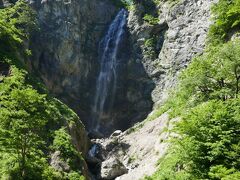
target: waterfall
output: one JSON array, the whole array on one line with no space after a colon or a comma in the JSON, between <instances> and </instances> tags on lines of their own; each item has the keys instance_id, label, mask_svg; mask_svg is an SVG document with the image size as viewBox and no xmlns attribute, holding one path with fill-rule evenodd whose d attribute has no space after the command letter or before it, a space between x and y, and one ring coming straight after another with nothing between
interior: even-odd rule
<instances>
[{"instance_id":1,"label":"waterfall","mask_svg":"<svg viewBox=\"0 0 240 180\"><path fill-rule=\"evenodd\" d=\"M99 49L98 51L99 55L100 71L96 83L96 89L93 107L92 111L93 115L92 124L92 130L99 132L99 127L100 129L102 119L107 119L111 112L115 97L116 94L118 74L118 68L121 64L118 59L119 48L123 37L126 35L127 11L123 9L121 9L111 24L107 32L104 37L101 41L99 45Z\"/></svg>"}]
</instances>

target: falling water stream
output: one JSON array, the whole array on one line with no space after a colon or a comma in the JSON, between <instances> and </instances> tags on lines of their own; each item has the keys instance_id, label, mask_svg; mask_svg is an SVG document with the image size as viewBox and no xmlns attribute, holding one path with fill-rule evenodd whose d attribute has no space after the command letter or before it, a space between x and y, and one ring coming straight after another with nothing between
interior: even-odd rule
<instances>
[{"instance_id":1,"label":"falling water stream","mask_svg":"<svg viewBox=\"0 0 240 180\"><path fill-rule=\"evenodd\" d=\"M100 132L99 131L103 123L103 119L108 119L111 113L111 111L114 101L117 89L118 69L121 64L118 58L118 54L120 50L120 45L126 33L127 15L128 15L127 10L121 9L109 27L109 28L103 39L101 41L99 45L99 49L98 51L99 55L100 71L96 83L96 89L93 107L92 111L93 115L91 129L96 132Z\"/></svg>"}]
</instances>

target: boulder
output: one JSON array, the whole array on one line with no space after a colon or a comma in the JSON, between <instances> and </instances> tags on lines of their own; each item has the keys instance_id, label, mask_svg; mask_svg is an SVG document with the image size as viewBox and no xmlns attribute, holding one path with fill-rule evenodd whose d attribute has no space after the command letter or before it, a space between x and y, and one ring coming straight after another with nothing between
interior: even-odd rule
<instances>
[{"instance_id":1,"label":"boulder","mask_svg":"<svg viewBox=\"0 0 240 180\"><path fill-rule=\"evenodd\" d=\"M100 175L102 179L113 179L117 177L127 173L128 172L127 168L123 165L123 163L119 161L120 160L115 157L112 157L108 159L103 162L102 162Z\"/></svg>"}]
</instances>

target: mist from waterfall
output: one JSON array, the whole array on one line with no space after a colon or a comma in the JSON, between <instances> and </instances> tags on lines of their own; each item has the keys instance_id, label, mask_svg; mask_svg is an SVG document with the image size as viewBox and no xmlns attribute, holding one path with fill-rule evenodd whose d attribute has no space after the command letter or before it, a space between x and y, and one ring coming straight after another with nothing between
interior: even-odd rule
<instances>
[{"instance_id":1,"label":"mist from waterfall","mask_svg":"<svg viewBox=\"0 0 240 180\"><path fill-rule=\"evenodd\" d=\"M96 83L96 89L93 107L92 110L92 116L91 129L95 131L95 132L99 132L102 123L107 123L105 122L100 122L105 119L109 119L113 105L116 94L117 86L117 80L119 75L118 73L118 69L121 64L118 58L118 54L120 50L119 48L122 40L126 34L127 14L128 16L127 10L121 9L115 18L112 22L107 32L104 37L99 44L99 48L98 52L99 56L100 70ZM110 123L112 122L107 122Z\"/></svg>"}]
</instances>

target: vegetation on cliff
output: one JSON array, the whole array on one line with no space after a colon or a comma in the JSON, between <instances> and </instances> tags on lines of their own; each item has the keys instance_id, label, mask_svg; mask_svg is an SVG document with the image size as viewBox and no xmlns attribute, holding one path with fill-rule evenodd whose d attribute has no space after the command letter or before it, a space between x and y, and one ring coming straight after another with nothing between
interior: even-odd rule
<instances>
[{"instance_id":1,"label":"vegetation on cliff","mask_svg":"<svg viewBox=\"0 0 240 180\"><path fill-rule=\"evenodd\" d=\"M212 10L214 14L215 18L214 17L215 22L211 27L209 33L209 40L212 45L218 44L219 43L223 43L229 40L230 37L240 29L240 1L238 0L229 1L225 0L220 0L218 4L214 6L213 6Z\"/></svg>"},{"instance_id":2,"label":"vegetation on cliff","mask_svg":"<svg viewBox=\"0 0 240 180\"><path fill-rule=\"evenodd\" d=\"M175 94L158 113L169 110L171 117L180 116L182 120L178 122L172 131L180 136L173 137L170 150L159 162L159 170L151 177L145 179L234 179L240 179L240 139L239 135L240 123L240 40L232 40L232 35L237 36L240 26L240 0L220 0L218 4L213 7L214 18L215 22L210 28L208 45L204 54L194 59L188 68L181 75L178 89ZM78 124L80 120L76 114L64 104L50 96L42 84L32 75L27 71L23 61L27 61L31 52L26 46L31 31L38 30L34 12L29 7L25 1L20 0L13 6L0 10L0 164L0 179L84 179L85 166L83 156L72 142L69 125L73 123ZM142 20L150 25L155 25L159 22L157 6L161 0L118 0L111 1L120 7L127 7L132 4L141 3L145 9L142 15ZM145 41L144 45L148 48L148 56L156 56L154 47L155 41L154 36ZM83 130L82 124L79 130Z\"/></svg>"},{"instance_id":3,"label":"vegetation on cliff","mask_svg":"<svg viewBox=\"0 0 240 180\"><path fill-rule=\"evenodd\" d=\"M240 76L240 40L230 40L230 36L239 32L240 7L240 0L229 1L225 0L221 0L213 8L213 12L215 16L215 23L211 26L209 34L209 43L204 54L195 58L186 70L181 74L179 85L174 96L170 99L159 113L170 109L170 115L173 117L180 116L182 120L175 124L175 128L171 131L179 135L171 139L172 146L168 154L159 160L159 170L151 177L146 177L146 179L227 179L235 180L240 179L240 138L239 134L240 124L240 100L239 96Z\"/></svg>"},{"instance_id":4,"label":"vegetation on cliff","mask_svg":"<svg viewBox=\"0 0 240 180\"><path fill-rule=\"evenodd\" d=\"M28 73L22 62L31 52L25 46L25 42L27 42L31 31L37 30L37 25L34 12L25 1L20 0L13 6L0 10L0 165L0 179L84 179L83 172L83 158L80 152L77 151L66 128L68 123L73 123L80 121L76 114L70 109L59 101L49 96L43 86L32 75ZM60 151L60 157L66 165L70 167L68 171L61 171L50 166L51 154L57 151ZM84 128L78 127L82 130Z\"/></svg>"}]
</instances>

